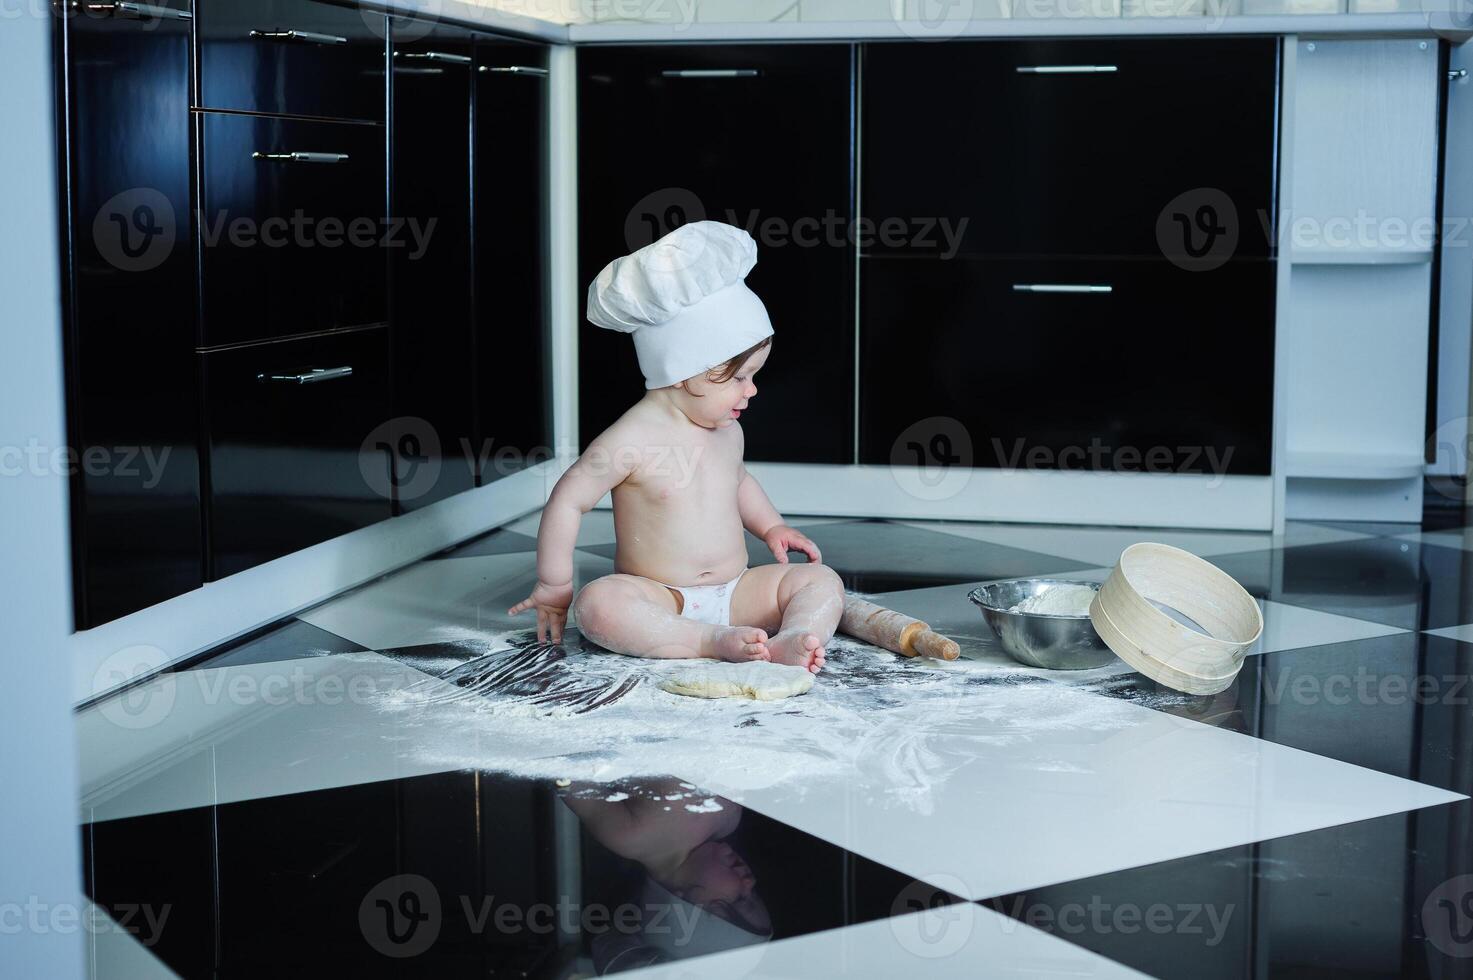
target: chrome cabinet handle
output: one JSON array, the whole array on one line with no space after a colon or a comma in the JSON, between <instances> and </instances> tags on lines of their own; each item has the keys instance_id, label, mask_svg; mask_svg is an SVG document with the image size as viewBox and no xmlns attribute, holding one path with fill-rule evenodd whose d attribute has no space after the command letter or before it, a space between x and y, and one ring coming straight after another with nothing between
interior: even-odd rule
<instances>
[{"instance_id":1,"label":"chrome cabinet handle","mask_svg":"<svg viewBox=\"0 0 1473 980\"><path fill-rule=\"evenodd\" d=\"M759 75L760 71L756 69L684 69L682 70L662 70L661 75L667 78L726 78L755 77Z\"/></svg>"},{"instance_id":2,"label":"chrome cabinet handle","mask_svg":"<svg viewBox=\"0 0 1473 980\"><path fill-rule=\"evenodd\" d=\"M1036 293L1092 294L1100 294L1111 293L1113 289L1112 285L1035 283L1033 284L1017 283L1012 286L1013 292Z\"/></svg>"},{"instance_id":3,"label":"chrome cabinet handle","mask_svg":"<svg viewBox=\"0 0 1473 980\"><path fill-rule=\"evenodd\" d=\"M337 45L346 44L349 40L345 37L314 32L296 30L268 31L252 30L249 36L258 39L280 41L301 41L311 43Z\"/></svg>"},{"instance_id":4,"label":"chrome cabinet handle","mask_svg":"<svg viewBox=\"0 0 1473 980\"><path fill-rule=\"evenodd\" d=\"M73 3L71 8L84 10L88 13L140 19L192 20L192 12L149 4L130 2L117 2L115 3Z\"/></svg>"},{"instance_id":5,"label":"chrome cabinet handle","mask_svg":"<svg viewBox=\"0 0 1473 980\"><path fill-rule=\"evenodd\" d=\"M424 52L406 52L394 51L394 57L410 60L428 61L438 63L461 65L470 65L473 59L469 56L461 55L445 52L432 51Z\"/></svg>"},{"instance_id":6,"label":"chrome cabinet handle","mask_svg":"<svg viewBox=\"0 0 1473 980\"><path fill-rule=\"evenodd\" d=\"M534 77L547 77L549 73L548 69L532 66L513 65L509 66L488 66L482 65L478 70L483 73L497 73L523 75Z\"/></svg>"},{"instance_id":7,"label":"chrome cabinet handle","mask_svg":"<svg viewBox=\"0 0 1473 980\"><path fill-rule=\"evenodd\" d=\"M279 382L297 384L308 384L345 378L353 375L353 369L350 365L327 369L317 368L312 368L307 371L298 373L259 373L256 377L257 382Z\"/></svg>"},{"instance_id":8,"label":"chrome cabinet handle","mask_svg":"<svg viewBox=\"0 0 1473 980\"><path fill-rule=\"evenodd\" d=\"M1118 71L1118 67L1114 65L1038 65L1036 66L1016 66L1015 72L1025 74L1075 74L1114 73Z\"/></svg>"},{"instance_id":9,"label":"chrome cabinet handle","mask_svg":"<svg viewBox=\"0 0 1473 980\"><path fill-rule=\"evenodd\" d=\"M308 163L321 164L346 162L350 156L345 153L309 152L294 151L273 153L269 152L256 151L252 153L252 159L279 162Z\"/></svg>"}]
</instances>

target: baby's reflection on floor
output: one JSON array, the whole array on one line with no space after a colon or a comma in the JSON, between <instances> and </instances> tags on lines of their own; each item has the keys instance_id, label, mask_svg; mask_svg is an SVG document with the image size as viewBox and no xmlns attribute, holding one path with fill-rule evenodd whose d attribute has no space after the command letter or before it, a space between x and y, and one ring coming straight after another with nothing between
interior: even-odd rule
<instances>
[{"instance_id":1,"label":"baby's reflection on floor","mask_svg":"<svg viewBox=\"0 0 1473 980\"><path fill-rule=\"evenodd\" d=\"M611 927L590 935L594 965L600 975L633 968L761 944L773 938L772 921L752 869L731 840L745 811L730 800L701 793L689 784L670 778L640 780L636 786L577 783L558 789L563 803L577 816L588 834L615 856L631 863L631 873L623 879Z\"/></svg>"}]
</instances>

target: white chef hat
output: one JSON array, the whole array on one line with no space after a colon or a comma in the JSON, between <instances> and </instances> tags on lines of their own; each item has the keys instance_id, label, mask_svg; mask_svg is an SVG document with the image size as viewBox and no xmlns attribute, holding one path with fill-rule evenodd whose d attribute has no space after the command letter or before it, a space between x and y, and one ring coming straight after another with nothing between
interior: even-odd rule
<instances>
[{"instance_id":1,"label":"white chef hat","mask_svg":"<svg viewBox=\"0 0 1473 980\"><path fill-rule=\"evenodd\" d=\"M706 372L775 333L766 310L760 299L745 285L744 278L756 262L756 244L746 231L722 222L703 220L684 224L651 244L608 263L589 286L587 298L588 319L597 326L632 334L638 359L648 389L665 387Z\"/></svg>"}]
</instances>

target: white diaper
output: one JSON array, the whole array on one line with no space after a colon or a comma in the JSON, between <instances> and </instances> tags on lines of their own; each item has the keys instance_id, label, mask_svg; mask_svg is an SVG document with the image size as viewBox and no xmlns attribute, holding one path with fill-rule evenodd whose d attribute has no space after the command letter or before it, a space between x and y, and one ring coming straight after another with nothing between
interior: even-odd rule
<instances>
[{"instance_id":1,"label":"white diaper","mask_svg":"<svg viewBox=\"0 0 1473 980\"><path fill-rule=\"evenodd\" d=\"M744 569L737 577L728 582L716 585L683 587L666 586L682 594L683 604L680 615L684 618L720 626L730 625L730 604L736 583L748 569Z\"/></svg>"}]
</instances>

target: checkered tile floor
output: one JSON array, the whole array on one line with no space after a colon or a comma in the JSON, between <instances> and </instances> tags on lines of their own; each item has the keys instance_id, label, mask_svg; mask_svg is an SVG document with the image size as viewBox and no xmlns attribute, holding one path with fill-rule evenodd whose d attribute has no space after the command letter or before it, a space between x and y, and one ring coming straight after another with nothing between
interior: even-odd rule
<instances>
[{"instance_id":1,"label":"checkered tile floor","mask_svg":"<svg viewBox=\"0 0 1473 980\"><path fill-rule=\"evenodd\" d=\"M754 781L723 755L670 772L606 782L517 776L485 760L608 758L596 720L645 677L645 663L592 650L571 625L560 648L536 645L534 618L504 615L534 584L536 514L317 607L204 661L79 714L88 895L132 928L99 933L92 953L99 970L161 975L580 976L640 969L639 976L1468 976L1473 951L1473 528L1294 523L1284 535L793 517L851 589L926 621L963 645L962 675L851 646L835 650L808 698L840 701L858 687L885 688L876 715L920 708L919 721L902 733L863 717L833 716L863 764L837 769L813 740L797 737L783 755L812 777ZM965 595L981 582L1029 575L1101 580L1125 545L1160 540L1209 558L1261 600L1266 629L1232 688L1212 698L1176 695L1118 664L1079 673L1022 669L1003 654ZM574 588L614 570L611 514L587 514L577 544ZM610 664L608 682L569 686L571 664ZM971 685L956 709L927 714L923 691L945 707L947 684ZM744 741L782 705L757 708L728 738ZM516 703L514 713L464 711L466 704ZM725 724L689 701L690 725ZM589 711L540 710L566 696ZM773 559L748 538L753 565Z\"/></svg>"}]
</instances>

